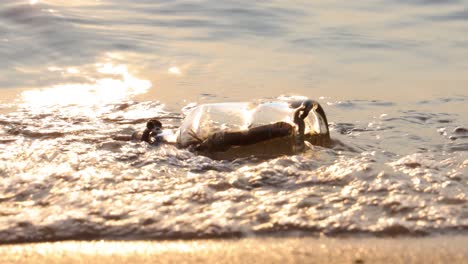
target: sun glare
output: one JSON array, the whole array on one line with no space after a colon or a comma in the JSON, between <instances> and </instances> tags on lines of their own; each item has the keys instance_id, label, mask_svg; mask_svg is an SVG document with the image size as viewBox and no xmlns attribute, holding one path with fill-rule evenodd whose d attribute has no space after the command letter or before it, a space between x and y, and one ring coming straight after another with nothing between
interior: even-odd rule
<instances>
[{"instance_id":1,"label":"sun glare","mask_svg":"<svg viewBox=\"0 0 468 264\"><path fill-rule=\"evenodd\" d=\"M179 68L177 67L172 67L168 69L168 73L175 75L181 75L181 72Z\"/></svg>"},{"instance_id":2,"label":"sun glare","mask_svg":"<svg viewBox=\"0 0 468 264\"><path fill-rule=\"evenodd\" d=\"M75 105L86 106L113 103L127 99L132 96L145 93L152 85L150 81L140 79L129 73L126 65L115 65L107 63L105 64L97 64L96 72L113 75L109 77L98 79L92 83L77 83L57 85L49 88L32 90L26 91L22 93L22 98L26 104L37 107L57 105ZM70 67L63 70L68 73L73 74L80 74L80 69ZM59 68L50 66L49 71L63 71Z\"/></svg>"},{"instance_id":3,"label":"sun glare","mask_svg":"<svg viewBox=\"0 0 468 264\"><path fill-rule=\"evenodd\" d=\"M29 4L32 5L33 5L37 4L39 0L29 0Z\"/></svg>"},{"instance_id":4,"label":"sun glare","mask_svg":"<svg viewBox=\"0 0 468 264\"><path fill-rule=\"evenodd\" d=\"M77 74L81 72L76 68L70 67L68 69L67 67L67 72L71 74Z\"/></svg>"}]
</instances>

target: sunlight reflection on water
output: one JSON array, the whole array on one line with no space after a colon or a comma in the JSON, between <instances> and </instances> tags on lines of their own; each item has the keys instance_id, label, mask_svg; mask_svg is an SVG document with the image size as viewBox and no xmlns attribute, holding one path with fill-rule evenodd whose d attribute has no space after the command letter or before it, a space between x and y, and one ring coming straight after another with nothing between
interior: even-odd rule
<instances>
[{"instance_id":1,"label":"sunlight reflection on water","mask_svg":"<svg viewBox=\"0 0 468 264\"><path fill-rule=\"evenodd\" d=\"M85 106L103 104L122 101L135 95L142 94L148 91L152 85L150 81L140 79L132 75L128 70L126 65L116 65L109 63L96 63L97 72L104 74L112 75L114 78L102 78L97 80L92 84L66 84L56 85L50 88L29 90L22 93L22 97L24 104L35 107L42 107L56 105L76 105ZM59 71L64 70L71 74L79 73L79 69L73 68L62 69L60 68L53 68L50 70Z\"/></svg>"}]
</instances>

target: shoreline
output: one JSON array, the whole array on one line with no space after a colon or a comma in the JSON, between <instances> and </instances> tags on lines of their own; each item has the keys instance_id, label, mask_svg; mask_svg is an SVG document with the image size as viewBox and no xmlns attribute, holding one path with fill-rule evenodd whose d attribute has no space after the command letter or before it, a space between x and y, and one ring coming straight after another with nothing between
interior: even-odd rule
<instances>
[{"instance_id":1,"label":"shoreline","mask_svg":"<svg viewBox=\"0 0 468 264\"><path fill-rule=\"evenodd\" d=\"M373 238L366 237L348 238L333 238L295 237L277 238L273 237L259 238L183 240L151 241L71 241L0 245L0 263L110 263L114 264L123 263L251 263L255 262L264 263L468 263L468 235L442 235L441 236L419 237Z\"/></svg>"}]
</instances>

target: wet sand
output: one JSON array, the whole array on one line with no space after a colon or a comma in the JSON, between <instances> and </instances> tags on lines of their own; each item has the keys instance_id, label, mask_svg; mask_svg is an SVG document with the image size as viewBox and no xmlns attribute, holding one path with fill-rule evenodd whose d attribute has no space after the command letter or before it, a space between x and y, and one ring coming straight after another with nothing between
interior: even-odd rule
<instances>
[{"instance_id":1,"label":"wet sand","mask_svg":"<svg viewBox=\"0 0 468 264\"><path fill-rule=\"evenodd\" d=\"M37 243L0 246L0 263L110 263L114 264L123 263L468 263L468 236L440 236L436 237L416 238L266 238L250 238L230 240L153 241L72 241L48 243Z\"/></svg>"}]
</instances>

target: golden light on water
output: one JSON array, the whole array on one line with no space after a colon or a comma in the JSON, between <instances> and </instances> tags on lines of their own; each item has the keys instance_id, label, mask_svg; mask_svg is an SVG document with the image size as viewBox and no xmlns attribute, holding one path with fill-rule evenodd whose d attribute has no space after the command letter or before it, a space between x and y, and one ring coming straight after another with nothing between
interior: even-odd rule
<instances>
[{"instance_id":1,"label":"golden light on water","mask_svg":"<svg viewBox=\"0 0 468 264\"><path fill-rule=\"evenodd\" d=\"M32 106L39 107L57 105L80 105L84 106L113 103L128 99L129 97L147 92L152 85L150 81L137 78L129 72L126 65L115 65L110 63L96 64L96 71L102 74L111 75L111 77L101 78L96 80L92 83L76 83L56 85L49 88L29 90L22 93L22 98L25 103ZM81 70L71 67L64 69L56 67L50 67L49 70L52 71L65 72L69 74L79 74Z\"/></svg>"},{"instance_id":2,"label":"golden light on water","mask_svg":"<svg viewBox=\"0 0 468 264\"><path fill-rule=\"evenodd\" d=\"M168 73L175 75L180 75L182 74L181 71L178 67L172 67L168 69Z\"/></svg>"},{"instance_id":3,"label":"golden light on water","mask_svg":"<svg viewBox=\"0 0 468 264\"><path fill-rule=\"evenodd\" d=\"M81 72L76 68L70 67L65 70L70 74L77 74Z\"/></svg>"}]
</instances>

